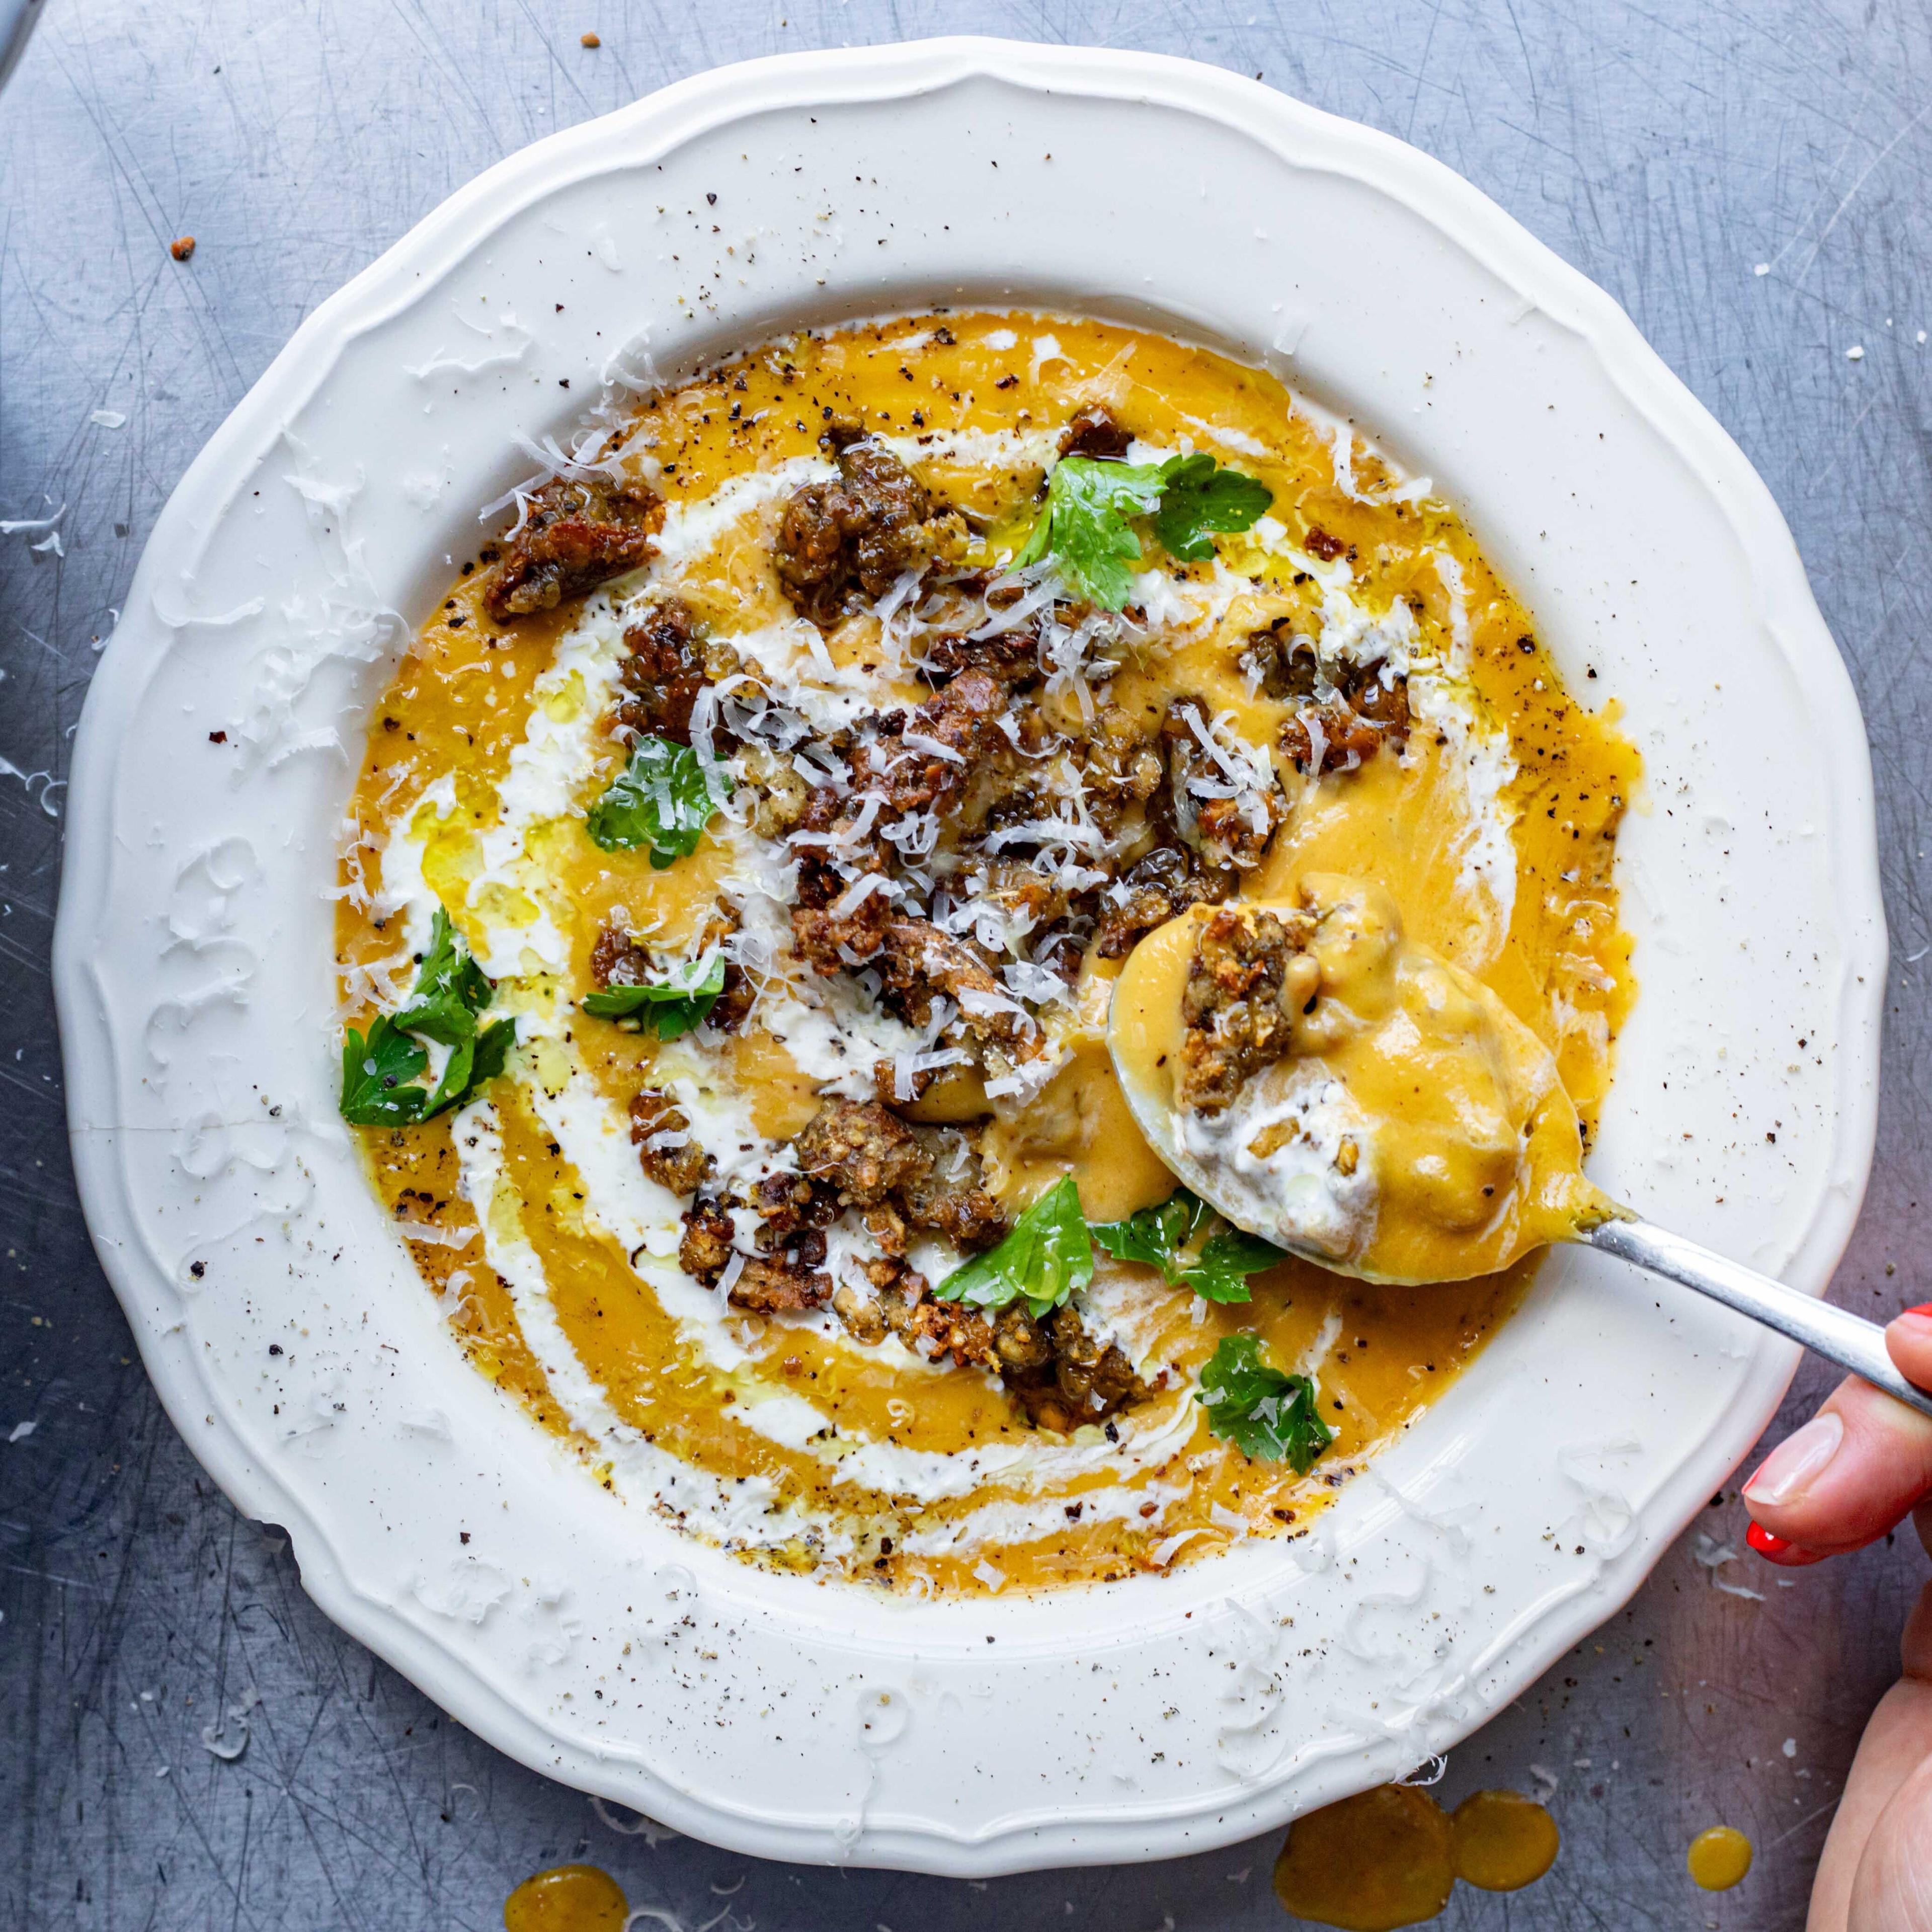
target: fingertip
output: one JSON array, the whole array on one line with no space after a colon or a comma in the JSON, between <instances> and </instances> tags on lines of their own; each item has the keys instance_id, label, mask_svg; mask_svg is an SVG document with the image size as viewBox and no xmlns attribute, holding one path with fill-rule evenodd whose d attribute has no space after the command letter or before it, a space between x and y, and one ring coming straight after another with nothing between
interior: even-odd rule
<instances>
[{"instance_id":1,"label":"fingertip","mask_svg":"<svg viewBox=\"0 0 1932 1932\"><path fill-rule=\"evenodd\" d=\"M1798 1544L1766 1528L1754 1520L1748 1527L1746 1538L1748 1546L1764 1559L1783 1567L1806 1567L1823 1560L1829 1552L1813 1550Z\"/></svg>"},{"instance_id":2,"label":"fingertip","mask_svg":"<svg viewBox=\"0 0 1932 1932\"><path fill-rule=\"evenodd\" d=\"M1886 1346L1894 1364L1907 1379L1922 1387L1932 1388L1932 1303L1907 1309L1894 1318L1886 1328Z\"/></svg>"},{"instance_id":3,"label":"fingertip","mask_svg":"<svg viewBox=\"0 0 1932 1932\"><path fill-rule=\"evenodd\" d=\"M1918 1414L1857 1377L1849 1377L1811 1420L1780 1444L1743 1487L1750 1514L1768 1533L1811 1555L1838 1555L1861 1548L1891 1530L1918 1503L1932 1495L1932 1419ZM1774 1557L1760 1549L1769 1560L1790 1562L1790 1556Z\"/></svg>"}]
</instances>

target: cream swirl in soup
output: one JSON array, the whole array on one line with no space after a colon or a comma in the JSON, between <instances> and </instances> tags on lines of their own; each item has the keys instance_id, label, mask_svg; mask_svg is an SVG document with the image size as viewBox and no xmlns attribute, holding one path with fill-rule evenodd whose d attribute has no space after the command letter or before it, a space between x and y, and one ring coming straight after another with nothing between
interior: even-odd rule
<instances>
[{"instance_id":1,"label":"cream swirl in soup","mask_svg":"<svg viewBox=\"0 0 1932 1932\"><path fill-rule=\"evenodd\" d=\"M345 1004L344 1109L457 1346L573 1451L613 1498L763 1563L921 1593L1050 1587L1167 1568L1252 1535L1300 1535L1335 1486L1418 1415L1509 1314L1534 1264L1500 1247L1479 1275L1387 1294L1246 1240L1187 1197L1133 1126L1105 1047L1111 988L1142 940L1184 912L1288 901L1300 881L1335 874L1373 883L1373 910L1529 1027L1589 1132L1632 988L1612 877L1616 830L1638 767L1610 716L1581 705L1452 508L1269 374L1150 333L1054 316L949 314L799 334L729 360L637 405L511 506L505 531L453 580L374 712L343 860L338 964Z\"/></svg>"}]
</instances>

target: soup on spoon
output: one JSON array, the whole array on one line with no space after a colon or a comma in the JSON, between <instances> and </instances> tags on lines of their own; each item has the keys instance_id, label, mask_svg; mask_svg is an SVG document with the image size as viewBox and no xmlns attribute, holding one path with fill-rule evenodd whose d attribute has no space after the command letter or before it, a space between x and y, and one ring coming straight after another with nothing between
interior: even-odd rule
<instances>
[{"instance_id":1,"label":"soup on spoon","mask_svg":"<svg viewBox=\"0 0 1932 1932\"><path fill-rule=\"evenodd\" d=\"M1124 1096L1144 1138L1193 1192L1238 1226L1337 1272L1390 1285L1452 1281L1499 1270L1541 1245L1570 1240L1588 1244L1713 1298L1838 1363L1922 1413L1932 1414L1932 1394L1913 1387L1890 1360L1880 1328L1642 1220L1584 1177L1578 1116L1548 1050L1492 990L1405 932L1394 900L1383 887L1340 874L1310 872L1294 901L1196 906L1142 940L1114 982L1108 1043Z\"/></svg>"},{"instance_id":2,"label":"soup on spoon","mask_svg":"<svg viewBox=\"0 0 1932 1932\"><path fill-rule=\"evenodd\" d=\"M1142 940L1126 964L1114 992L1108 1040L1122 1086L1142 1132L1188 1185L1244 1226L1326 1266L1390 1282L1450 1280L1497 1271L1535 1247L1582 1233L1622 1211L1583 1176L1579 1120L1548 1049L1491 988L1405 932L1392 897L1377 884L1318 872L1301 880L1298 902L1196 906Z\"/></svg>"}]
</instances>

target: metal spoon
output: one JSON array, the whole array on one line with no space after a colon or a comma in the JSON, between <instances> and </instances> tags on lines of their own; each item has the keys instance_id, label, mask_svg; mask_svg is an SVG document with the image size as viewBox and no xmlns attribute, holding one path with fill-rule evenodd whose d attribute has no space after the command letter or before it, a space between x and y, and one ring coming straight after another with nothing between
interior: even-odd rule
<instances>
[{"instance_id":1,"label":"metal spoon","mask_svg":"<svg viewBox=\"0 0 1932 1932\"><path fill-rule=\"evenodd\" d=\"M1631 1214L1578 1229L1570 1238L1606 1252L1712 1298L1834 1362L1921 1413L1932 1417L1932 1395L1907 1381L1894 1365L1885 1345L1883 1328L1840 1308L1810 1297ZM1199 1198L1234 1225L1336 1272L1370 1277L1311 1246L1285 1201L1279 1213L1258 1222L1252 1212L1232 1209L1214 1168L1195 1156L1180 1141L1170 1096L1150 1092L1140 1082L1115 1030L1123 1003L1116 998L1109 1014L1108 1048L1121 1089L1141 1132L1166 1165Z\"/></svg>"}]
</instances>

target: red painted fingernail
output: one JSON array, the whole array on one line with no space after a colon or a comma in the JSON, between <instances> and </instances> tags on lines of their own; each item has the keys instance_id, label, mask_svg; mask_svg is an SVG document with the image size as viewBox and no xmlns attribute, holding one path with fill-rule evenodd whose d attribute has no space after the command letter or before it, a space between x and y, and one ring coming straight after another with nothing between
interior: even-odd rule
<instances>
[{"instance_id":1,"label":"red painted fingernail","mask_svg":"<svg viewBox=\"0 0 1932 1932\"><path fill-rule=\"evenodd\" d=\"M1905 1315L1932 1318L1932 1303L1916 1305L1901 1312Z\"/></svg>"},{"instance_id":2,"label":"red painted fingernail","mask_svg":"<svg viewBox=\"0 0 1932 1932\"><path fill-rule=\"evenodd\" d=\"M1747 1528L1747 1540L1750 1547L1766 1560L1782 1567L1803 1567L1826 1561L1826 1552L1796 1544L1753 1522Z\"/></svg>"}]
</instances>

